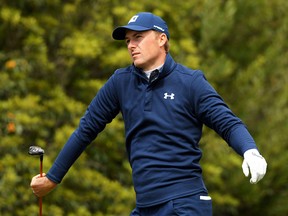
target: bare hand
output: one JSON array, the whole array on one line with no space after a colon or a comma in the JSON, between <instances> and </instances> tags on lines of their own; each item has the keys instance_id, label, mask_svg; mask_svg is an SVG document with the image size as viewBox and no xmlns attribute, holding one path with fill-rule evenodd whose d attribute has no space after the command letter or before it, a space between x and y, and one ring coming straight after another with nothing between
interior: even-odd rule
<instances>
[{"instance_id":1,"label":"bare hand","mask_svg":"<svg viewBox=\"0 0 288 216\"><path fill-rule=\"evenodd\" d=\"M33 177L31 181L30 186L31 187L34 194L38 197L42 197L46 195L54 189L57 185L57 184L47 178L45 173L43 173L41 178L40 174L37 175Z\"/></svg>"}]
</instances>

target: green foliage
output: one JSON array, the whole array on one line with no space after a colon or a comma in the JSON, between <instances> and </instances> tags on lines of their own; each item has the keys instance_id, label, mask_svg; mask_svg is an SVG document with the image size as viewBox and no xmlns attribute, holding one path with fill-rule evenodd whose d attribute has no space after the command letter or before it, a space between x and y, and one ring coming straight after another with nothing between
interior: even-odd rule
<instances>
[{"instance_id":1,"label":"green foliage","mask_svg":"<svg viewBox=\"0 0 288 216\"><path fill-rule=\"evenodd\" d=\"M30 178L39 172L39 160L27 155L29 145L39 145L45 149L44 164L45 173L49 169L61 148L76 127L88 104L115 69L130 64L130 59L124 43L112 40L111 33L116 26L125 24L131 16L140 11L150 11L163 17L169 25L171 52L175 60L192 68L200 68L236 114L246 123L268 163L268 172L264 179L256 185L250 185L241 170L242 158L234 153L218 135L206 128L200 144L204 152L202 161L203 175L214 204L214 215L276 215L283 216L288 214L287 200L288 158L287 148L288 86L287 64L288 54L287 40L288 34L288 2L284 0L230 1L213 0L177 1L168 0L164 2L152 0L141 1L113 0L83 1L79 0L65 1L56 0L48 1L43 0L15 1L1 0L0 6L0 215L38 215L37 200L29 188ZM135 196L132 188L131 169L126 158L123 120L120 114L97 138L81 156L71 169L59 187L43 199L43 215L98 215L128 215L135 204Z\"/></svg>"}]
</instances>

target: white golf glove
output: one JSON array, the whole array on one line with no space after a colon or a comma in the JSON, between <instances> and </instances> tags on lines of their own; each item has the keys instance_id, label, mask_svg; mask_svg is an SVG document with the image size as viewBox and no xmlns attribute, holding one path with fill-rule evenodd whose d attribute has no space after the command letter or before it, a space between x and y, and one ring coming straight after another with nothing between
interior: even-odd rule
<instances>
[{"instance_id":1,"label":"white golf glove","mask_svg":"<svg viewBox=\"0 0 288 216\"><path fill-rule=\"evenodd\" d=\"M242 165L243 172L246 177L248 177L250 171L251 177L250 182L251 184L255 184L263 178L266 173L267 164L265 159L260 154L257 149L248 149L244 154L244 159Z\"/></svg>"}]
</instances>

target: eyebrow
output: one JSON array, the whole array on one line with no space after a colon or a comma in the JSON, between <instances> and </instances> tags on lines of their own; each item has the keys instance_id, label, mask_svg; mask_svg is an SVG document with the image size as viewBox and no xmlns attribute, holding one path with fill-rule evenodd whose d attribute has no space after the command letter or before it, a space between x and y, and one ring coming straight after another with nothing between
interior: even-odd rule
<instances>
[{"instance_id":1,"label":"eyebrow","mask_svg":"<svg viewBox=\"0 0 288 216\"><path fill-rule=\"evenodd\" d=\"M136 35L138 35L138 34L143 34L144 31L137 31L137 32L135 32L134 34L131 35L131 37L135 37ZM125 40L129 38L127 36L125 36ZM126 34L127 35L127 34Z\"/></svg>"}]
</instances>

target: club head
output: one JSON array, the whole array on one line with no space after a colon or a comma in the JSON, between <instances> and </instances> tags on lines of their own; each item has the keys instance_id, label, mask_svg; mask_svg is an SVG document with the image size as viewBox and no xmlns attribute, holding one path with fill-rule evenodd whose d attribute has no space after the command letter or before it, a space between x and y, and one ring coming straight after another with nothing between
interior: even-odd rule
<instances>
[{"instance_id":1,"label":"club head","mask_svg":"<svg viewBox=\"0 0 288 216\"><path fill-rule=\"evenodd\" d=\"M41 148L37 146L30 146L29 149L28 154L33 155L39 155L40 156L44 154L44 150Z\"/></svg>"}]
</instances>

